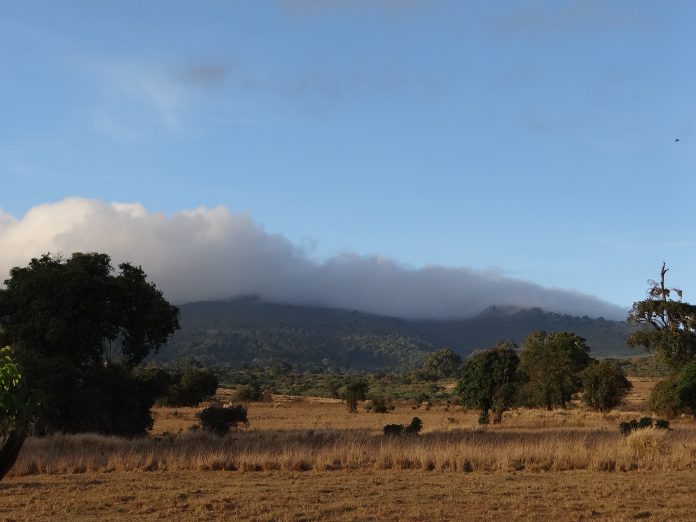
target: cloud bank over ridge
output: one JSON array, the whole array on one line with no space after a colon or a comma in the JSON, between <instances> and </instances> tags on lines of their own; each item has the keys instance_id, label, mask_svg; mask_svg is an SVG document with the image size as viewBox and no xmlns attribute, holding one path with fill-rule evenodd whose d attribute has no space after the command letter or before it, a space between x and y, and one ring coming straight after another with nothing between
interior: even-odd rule
<instances>
[{"instance_id":1,"label":"cloud bank over ridge","mask_svg":"<svg viewBox=\"0 0 696 522\"><path fill-rule=\"evenodd\" d=\"M21 266L45 252L69 254L75 251L109 252L115 264L126 260L140 265L170 301L178 303L255 294L270 301L337 307L409 318L460 318L472 316L491 305L533 307L561 313L623 319L626 311L595 297L567 290L549 288L506 276L499 271L433 266L410 269L389 258L343 253L320 262L310 259L306 252L281 235L268 233L245 213L233 213L224 207L188 209L170 216L150 212L139 204L111 203L75 197L34 207L20 219L0 211L0 280L4 279L12 266Z\"/></svg>"}]
</instances>

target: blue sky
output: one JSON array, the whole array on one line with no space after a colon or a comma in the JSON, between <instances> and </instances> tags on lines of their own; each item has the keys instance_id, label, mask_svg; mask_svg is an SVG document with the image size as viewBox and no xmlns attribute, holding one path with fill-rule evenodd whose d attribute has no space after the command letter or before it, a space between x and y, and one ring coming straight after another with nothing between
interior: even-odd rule
<instances>
[{"instance_id":1,"label":"blue sky","mask_svg":"<svg viewBox=\"0 0 696 522\"><path fill-rule=\"evenodd\" d=\"M696 46L696 4L689 2L614 1L492 2L429 0L315 0L239 1L37 2L24 0L0 2L0 60L4 66L0 90L0 208L18 223L31 208L73 197L141 204L149 212L171 216L187 208L224 206L232 213L246 212L265 232L281 235L318 263L347 251L364 256L381 255L415 269L429 265L491 270L547 287L576 290L624 307L643 297L646 279L657 276L663 259L671 268L671 283L683 287L686 300L696 300L696 242L693 213L696 166L696 73L690 53Z\"/></svg>"}]
</instances>

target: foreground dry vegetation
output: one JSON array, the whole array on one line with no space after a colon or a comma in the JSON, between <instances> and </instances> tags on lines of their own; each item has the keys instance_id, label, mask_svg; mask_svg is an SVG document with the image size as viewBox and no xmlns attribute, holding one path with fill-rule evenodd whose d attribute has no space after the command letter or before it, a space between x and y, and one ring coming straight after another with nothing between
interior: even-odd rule
<instances>
[{"instance_id":1,"label":"foreground dry vegetation","mask_svg":"<svg viewBox=\"0 0 696 522\"><path fill-rule=\"evenodd\" d=\"M62 519L187 518L242 518L262 520L383 519L441 520L456 519L465 512L477 519L552 517L568 519L590 517L621 520L629 518L689 519L692 506L689 496L696 492L696 424L688 418L672 422L673 431L646 429L624 437L617 431L618 422L641 415L653 381L638 379L624 409L604 415L576 407L566 411L516 410L506 413L503 424L480 429L476 424L477 415L452 407L417 408L405 403L389 414L348 414L340 401L276 397L273 403L253 403L249 410L250 426L221 438L188 429L196 422L194 408L158 408L151 438L125 439L93 435L57 436L28 441L9 479L0 484L0 516L9 519ZM425 428L420 436L383 437L381 427L390 422L408 423L413 415L421 418Z\"/></svg>"}]
</instances>

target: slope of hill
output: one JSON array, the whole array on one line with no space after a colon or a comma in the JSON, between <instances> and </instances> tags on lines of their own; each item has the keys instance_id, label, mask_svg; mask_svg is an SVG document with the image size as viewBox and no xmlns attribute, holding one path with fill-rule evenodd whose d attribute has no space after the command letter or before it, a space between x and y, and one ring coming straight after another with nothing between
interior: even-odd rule
<instances>
[{"instance_id":1,"label":"slope of hill","mask_svg":"<svg viewBox=\"0 0 696 522\"><path fill-rule=\"evenodd\" d=\"M491 307L475 317L461 320L409 320L345 310L271 303L250 297L231 300L191 303L181 306L181 329L155 358L162 362L187 357L193 357L207 364L227 364L236 366L284 361L299 369L407 369L417 367L428 352L446 346L464 356L476 350L491 347L500 339L509 339L519 343L532 331L543 329L550 331L572 331L587 339L594 357L639 355L624 343L631 326L623 322L555 314L537 309L518 309L506 307Z\"/></svg>"}]
</instances>

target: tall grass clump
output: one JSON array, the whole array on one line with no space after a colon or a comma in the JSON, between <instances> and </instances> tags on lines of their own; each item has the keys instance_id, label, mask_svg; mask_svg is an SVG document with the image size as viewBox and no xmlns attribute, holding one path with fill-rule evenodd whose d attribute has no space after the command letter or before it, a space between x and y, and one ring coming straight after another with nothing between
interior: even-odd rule
<instances>
[{"instance_id":1,"label":"tall grass clump","mask_svg":"<svg viewBox=\"0 0 696 522\"><path fill-rule=\"evenodd\" d=\"M640 429L632 431L626 438L626 444L636 458L641 459L651 459L668 454L670 450L670 442L669 437L670 433L668 430L649 427L651 428Z\"/></svg>"}]
</instances>

